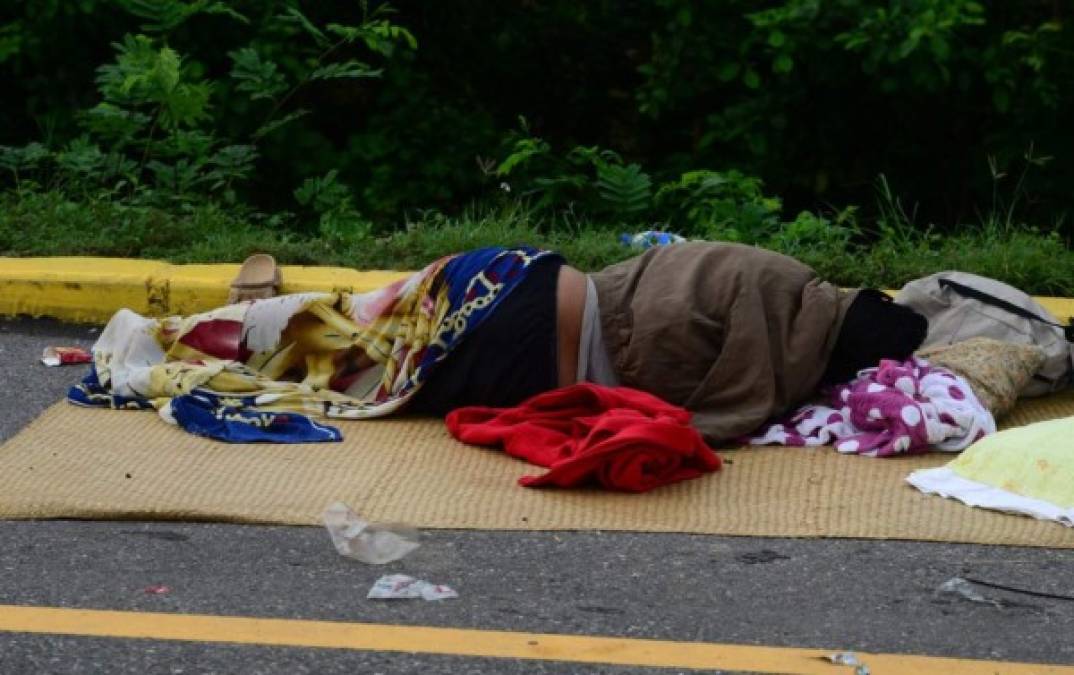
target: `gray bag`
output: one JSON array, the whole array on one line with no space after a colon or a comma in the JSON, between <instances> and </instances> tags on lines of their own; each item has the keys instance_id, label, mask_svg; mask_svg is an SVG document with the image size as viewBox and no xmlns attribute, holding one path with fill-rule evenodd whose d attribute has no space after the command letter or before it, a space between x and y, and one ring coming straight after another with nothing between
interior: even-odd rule
<instances>
[{"instance_id":1,"label":"gray bag","mask_svg":"<svg viewBox=\"0 0 1074 675\"><path fill-rule=\"evenodd\" d=\"M1040 396L1070 385L1072 377L1074 326L1065 326L1029 295L1007 284L985 277L957 271L945 271L909 282L896 295L895 302L913 308L929 320L929 330L923 347L957 342L976 337L986 337L1007 342L1037 345L1045 351L1047 358L1033 380L1019 395L1024 396Z\"/></svg>"}]
</instances>

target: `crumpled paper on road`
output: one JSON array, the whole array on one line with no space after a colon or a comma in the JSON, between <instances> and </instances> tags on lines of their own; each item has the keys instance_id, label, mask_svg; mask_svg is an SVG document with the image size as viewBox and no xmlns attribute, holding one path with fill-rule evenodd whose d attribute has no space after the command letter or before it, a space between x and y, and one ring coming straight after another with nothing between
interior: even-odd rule
<instances>
[{"instance_id":1,"label":"crumpled paper on road","mask_svg":"<svg viewBox=\"0 0 1074 675\"><path fill-rule=\"evenodd\" d=\"M432 583L401 574L382 576L371 588L367 595L367 599L408 599L421 598L427 601L433 601L458 598L457 592L447 586Z\"/></svg>"}]
</instances>

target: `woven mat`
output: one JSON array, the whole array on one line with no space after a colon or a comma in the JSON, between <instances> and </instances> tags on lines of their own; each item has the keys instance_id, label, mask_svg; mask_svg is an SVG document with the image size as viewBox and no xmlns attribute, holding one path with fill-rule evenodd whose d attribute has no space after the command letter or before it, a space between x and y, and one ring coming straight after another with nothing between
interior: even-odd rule
<instances>
[{"instance_id":1,"label":"woven mat","mask_svg":"<svg viewBox=\"0 0 1074 675\"><path fill-rule=\"evenodd\" d=\"M515 484L519 476L540 470L495 451L455 443L438 419L404 419L342 423L345 440L337 444L281 445L230 445L201 439L166 424L151 413L81 409L59 402L0 449L0 518L57 518L195 520L316 525L326 504L342 499L369 519L382 522L402 522L425 528L660 531L763 536L889 538L1074 548L1074 528L966 507L954 501L921 494L902 480L911 470L943 464L951 458L944 453L889 459L842 456L830 449L753 448L721 453L729 462L722 472L641 495L616 494L595 490L526 489ZM1064 395L1024 403L1005 421L1007 426L1074 414L1074 396Z\"/></svg>"}]
</instances>

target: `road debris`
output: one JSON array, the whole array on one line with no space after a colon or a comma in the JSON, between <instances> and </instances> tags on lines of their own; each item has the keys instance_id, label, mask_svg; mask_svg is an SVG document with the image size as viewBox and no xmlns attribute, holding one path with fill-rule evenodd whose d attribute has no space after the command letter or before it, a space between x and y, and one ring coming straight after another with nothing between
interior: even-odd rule
<instances>
[{"instance_id":1,"label":"road debris","mask_svg":"<svg viewBox=\"0 0 1074 675\"><path fill-rule=\"evenodd\" d=\"M45 365L51 367L57 367L63 365L90 363L93 361L93 355L88 351L79 347L50 347L44 348L41 361Z\"/></svg>"},{"instance_id":2,"label":"road debris","mask_svg":"<svg viewBox=\"0 0 1074 675\"><path fill-rule=\"evenodd\" d=\"M970 582L961 577L957 576L944 581L936 590L935 595L955 595L963 599L973 602L983 604L989 604L1002 609L1003 603L994 599L987 598L977 591Z\"/></svg>"},{"instance_id":3,"label":"road debris","mask_svg":"<svg viewBox=\"0 0 1074 675\"><path fill-rule=\"evenodd\" d=\"M831 654L824 657L833 664L840 665L855 666L855 675L870 675L870 670L866 664L852 651L844 651Z\"/></svg>"},{"instance_id":4,"label":"road debris","mask_svg":"<svg viewBox=\"0 0 1074 675\"><path fill-rule=\"evenodd\" d=\"M427 601L435 601L458 598L457 592L447 586L432 583L401 574L385 575L378 579L367 594L367 599L408 599L421 598Z\"/></svg>"},{"instance_id":5,"label":"road debris","mask_svg":"<svg viewBox=\"0 0 1074 675\"><path fill-rule=\"evenodd\" d=\"M335 502L326 509L323 515L323 521L336 549L341 555L369 564L381 565L399 560L420 546L418 531L412 528L371 524L360 517L343 502Z\"/></svg>"},{"instance_id":6,"label":"road debris","mask_svg":"<svg viewBox=\"0 0 1074 675\"><path fill-rule=\"evenodd\" d=\"M144 594L155 595L162 595L169 594L172 590L169 586L161 584L148 586L144 590Z\"/></svg>"}]
</instances>

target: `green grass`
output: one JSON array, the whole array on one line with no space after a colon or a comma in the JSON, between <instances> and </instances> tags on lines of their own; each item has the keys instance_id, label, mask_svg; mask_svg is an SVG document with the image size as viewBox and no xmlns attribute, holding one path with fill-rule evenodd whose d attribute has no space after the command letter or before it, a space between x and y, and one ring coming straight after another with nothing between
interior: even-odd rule
<instances>
[{"instance_id":1,"label":"green grass","mask_svg":"<svg viewBox=\"0 0 1074 675\"><path fill-rule=\"evenodd\" d=\"M281 263L348 266L363 269L415 269L442 255L481 246L525 243L560 251L573 265L590 272L635 254L617 241L620 233L649 229L647 225L615 225L580 222L551 222L518 205L448 217L434 214L417 218L398 231L382 236L327 237L297 233L253 216L236 215L211 204L172 211L105 201L73 202L56 193L30 192L17 196L10 192L0 198L0 256L91 255L161 259L176 262L238 262L257 250L273 254ZM996 278L1034 294L1074 296L1074 254L1059 236L1024 226L988 222L944 235L919 230L902 221L866 236L855 222L831 222L805 214L755 243L797 257L813 267L824 277L842 285L895 288L912 279L945 269L957 269Z\"/></svg>"},{"instance_id":2,"label":"green grass","mask_svg":"<svg viewBox=\"0 0 1074 675\"><path fill-rule=\"evenodd\" d=\"M347 266L368 269L378 268L415 269L442 255L488 245L525 244L556 249L583 269L596 269L633 254L618 242L618 230L591 226L567 226L548 223L519 208L505 208L492 213L471 214L456 218L431 215L407 224L404 230L377 237L364 236L331 238L296 232L252 221L209 204L178 212L109 202L73 203L56 193L25 193L20 199L10 193L0 199L0 256L88 255L149 258L180 262L239 262L251 253L261 251L273 254L281 263Z\"/></svg>"}]
</instances>

